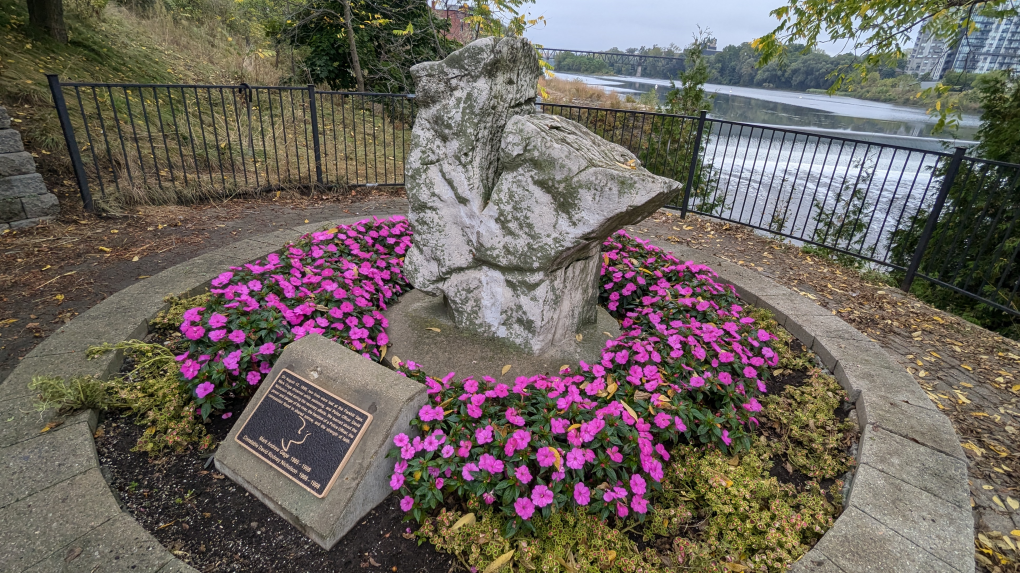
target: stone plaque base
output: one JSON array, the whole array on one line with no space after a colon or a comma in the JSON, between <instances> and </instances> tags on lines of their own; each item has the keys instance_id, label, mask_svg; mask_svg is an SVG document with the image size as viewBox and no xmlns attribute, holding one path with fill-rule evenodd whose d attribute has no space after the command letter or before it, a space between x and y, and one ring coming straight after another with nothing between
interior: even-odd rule
<instances>
[{"instance_id":1,"label":"stone plaque base","mask_svg":"<svg viewBox=\"0 0 1020 573\"><path fill-rule=\"evenodd\" d=\"M556 374L561 366L568 365L576 371L579 359L591 364L599 361L606 341L620 335L619 323L602 307L597 307L596 323L582 326L580 341L572 340L559 344L536 356L501 339L484 337L458 328L450 317L441 297L430 296L419 290L412 290L404 295L384 313L388 320L389 347L385 362L389 367L392 356L418 363L429 376L441 378L452 371L458 380L468 376L479 378L484 375L512 380L518 376L529 376L545 373ZM500 375L505 364L512 366L505 376Z\"/></svg>"},{"instance_id":2,"label":"stone plaque base","mask_svg":"<svg viewBox=\"0 0 1020 573\"><path fill-rule=\"evenodd\" d=\"M408 424L427 400L425 387L321 336L309 335L287 346L266 380L274 380L285 369L371 415L371 422L348 457L334 484L322 499L238 443L236 437L268 390L269 384L262 385L215 453L215 467L291 523L323 548L329 549L368 513L391 493L389 479L395 460L385 458L395 435L412 429Z\"/></svg>"}]
</instances>

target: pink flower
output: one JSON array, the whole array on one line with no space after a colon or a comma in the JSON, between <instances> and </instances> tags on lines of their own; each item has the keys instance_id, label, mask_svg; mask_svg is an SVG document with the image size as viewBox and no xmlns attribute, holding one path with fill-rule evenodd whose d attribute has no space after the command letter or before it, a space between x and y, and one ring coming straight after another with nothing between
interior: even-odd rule
<instances>
[{"instance_id":1,"label":"pink flower","mask_svg":"<svg viewBox=\"0 0 1020 573\"><path fill-rule=\"evenodd\" d=\"M524 520L528 520L534 514L534 505L532 501L525 497L517 499L514 504L515 512Z\"/></svg>"},{"instance_id":2,"label":"pink flower","mask_svg":"<svg viewBox=\"0 0 1020 573\"><path fill-rule=\"evenodd\" d=\"M230 280L233 276L233 272L224 272L211 282L212 286L219 287L226 285Z\"/></svg>"},{"instance_id":3,"label":"pink flower","mask_svg":"<svg viewBox=\"0 0 1020 573\"><path fill-rule=\"evenodd\" d=\"M743 369L743 373L745 377L750 378L754 378L758 375L756 369L750 366L748 366Z\"/></svg>"},{"instance_id":4,"label":"pink flower","mask_svg":"<svg viewBox=\"0 0 1020 573\"><path fill-rule=\"evenodd\" d=\"M732 444L732 440L728 435L728 430L723 429L722 433L721 438L724 443L728 446Z\"/></svg>"},{"instance_id":5,"label":"pink flower","mask_svg":"<svg viewBox=\"0 0 1020 573\"><path fill-rule=\"evenodd\" d=\"M433 407L426 404L426 405L421 408L419 412L419 418L424 422L436 420L442 420L444 416L444 412L442 407L438 406Z\"/></svg>"},{"instance_id":6,"label":"pink flower","mask_svg":"<svg viewBox=\"0 0 1020 573\"><path fill-rule=\"evenodd\" d=\"M391 489L396 490L400 489L403 485L405 480L405 476L401 473L395 473L391 476L390 485Z\"/></svg>"},{"instance_id":7,"label":"pink flower","mask_svg":"<svg viewBox=\"0 0 1020 573\"><path fill-rule=\"evenodd\" d=\"M180 369L181 374L188 380L194 379L200 370L202 366L197 362L188 358L182 365Z\"/></svg>"},{"instance_id":8,"label":"pink flower","mask_svg":"<svg viewBox=\"0 0 1020 573\"><path fill-rule=\"evenodd\" d=\"M485 492L482 497L486 504L490 505L495 502L496 499L495 496L488 492Z\"/></svg>"},{"instance_id":9,"label":"pink flower","mask_svg":"<svg viewBox=\"0 0 1020 573\"><path fill-rule=\"evenodd\" d=\"M200 339L205 333L205 329L200 326L188 326L182 325L181 330L185 337L193 341Z\"/></svg>"},{"instance_id":10,"label":"pink flower","mask_svg":"<svg viewBox=\"0 0 1020 573\"><path fill-rule=\"evenodd\" d=\"M636 495L643 495L646 491L646 482L641 476L637 474L633 474L630 478L629 483L630 483L631 491Z\"/></svg>"},{"instance_id":11,"label":"pink flower","mask_svg":"<svg viewBox=\"0 0 1020 573\"><path fill-rule=\"evenodd\" d=\"M454 448L450 445L446 445L441 449L441 454L443 458L450 458L455 452Z\"/></svg>"},{"instance_id":12,"label":"pink flower","mask_svg":"<svg viewBox=\"0 0 1020 573\"><path fill-rule=\"evenodd\" d=\"M232 413L231 412L227 412L223 414L222 413L221 419L228 419L232 417Z\"/></svg>"},{"instance_id":13,"label":"pink flower","mask_svg":"<svg viewBox=\"0 0 1020 573\"><path fill-rule=\"evenodd\" d=\"M473 481L473 477L470 472L475 472L479 471L479 467L473 463L467 463L462 469L462 476L465 481Z\"/></svg>"},{"instance_id":14,"label":"pink flower","mask_svg":"<svg viewBox=\"0 0 1020 573\"><path fill-rule=\"evenodd\" d=\"M229 340L236 344L240 344L244 342L246 337L244 331L240 330L233 330L228 337Z\"/></svg>"},{"instance_id":15,"label":"pink flower","mask_svg":"<svg viewBox=\"0 0 1020 573\"><path fill-rule=\"evenodd\" d=\"M475 441L480 445L492 442L493 440L493 427L489 425L483 428L479 428L475 430Z\"/></svg>"},{"instance_id":16,"label":"pink flower","mask_svg":"<svg viewBox=\"0 0 1020 573\"><path fill-rule=\"evenodd\" d=\"M637 494L631 499L631 508L636 512L640 514L644 514L647 512L647 508L648 502Z\"/></svg>"},{"instance_id":17,"label":"pink flower","mask_svg":"<svg viewBox=\"0 0 1020 573\"><path fill-rule=\"evenodd\" d=\"M408 464L406 460L402 460L395 463L394 470L395 473L403 473L407 470Z\"/></svg>"},{"instance_id":18,"label":"pink flower","mask_svg":"<svg viewBox=\"0 0 1020 573\"><path fill-rule=\"evenodd\" d=\"M578 505L585 506L590 502L590 489L580 482L578 482L574 489L573 496L575 501Z\"/></svg>"},{"instance_id":19,"label":"pink flower","mask_svg":"<svg viewBox=\"0 0 1020 573\"><path fill-rule=\"evenodd\" d=\"M208 325L213 328L219 328L223 326L227 323L227 317L221 314L217 313L213 313L209 318Z\"/></svg>"},{"instance_id":20,"label":"pink flower","mask_svg":"<svg viewBox=\"0 0 1020 573\"><path fill-rule=\"evenodd\" d=\"M626 517L630 513L625 503L617 502L617 512L618 516L622 518Z\"/></svg>"},{"instance_id":21,"label":"pink flower","mask_svg":"<svg viewBox=\"0 0 1020 573\"><path fill-rule=\"evenodd\" d=\"M409 437L403 433L401 433L396 435L393 439L393 443L398 447L402 447L408 445L409 441Z\"/></svg>"},{"instance_id":22,"label":"pink flower","mask_svg":"<svg viewBox=\"0 0 1020 573\"><path fill-rule=\"evenodd\" d=\"M269 342L260 346L255 354L262 355L270 355L276 352L276 344Z\"/></svg>"},{"instance_id":23,"label":"pink flower","mask_svg":"<svg viewBox=\"0 0 1020 573\"><path fill-rule=\"evenodd\" d=\"M623 455L619 451L619 449L616 445L611 448L607 449L607 453L612 461L616 463L621 463L623 460Z\"/></svg>"},{"instance_id":24,"label":"pink flower","mask_svg":"<svg viewBox=\"0 0 1020 573\"><path fill-rule=\"evenodd\" d=\"M253 371L247 372L246 381L251 385L255 385L259 383L261 379L261 375L257 372Z\"/></svg>"},{"instance_id":25,"label":"pink flower","mask_svg":"<svg viewBox=\"0 0 1020 573\"><path fill-rule=\"evenodd\" d=\"M532 479L529 469L525 466L520 466L515 469L515 475L518 480L525 484L529 483Z\"/></svg>"},{"instance_id":26,"label":"pink flower","mask_svg":"<svg viewBox=\"0 0 1020 573\"><path fill-rule=\"evenodd\" d=\"M413 498L409 496L406 496L400 500L400 507L403 511L407 512L411 510L414 504Z\"/></svg>"},{"instance_id":27,"label":"pink flower","mask_svg":"<svg viewBox=\"0 0 1020 573\"><path fill-rule=\"evenodd\" d=\"M214 330L209 332L208 336L213 342L217 342L226 336L227 333L225 329Z\"/></svg>"},{"instance_id":28,"label":"pink flower","mask_svg":"<svg viewBox=\"0 0 1020 573\"><path fill-rule=\"evenodd\" d=\"M545 507L553 502L554 496L553 492L545 485L537 485L532 492L531 499L533 501L534 505L540 508Z\"/></svg>"},{"instance_id":29,"label":"pink flower","mask_svg":"<svg viewBox=\"0 0 1020 573\"><path fill-rule=\"evenodd\" d=\"M223 363L224 367L228 370L234 370L238 369L240 360L242 355L242 350L237 350L230 353L223 359Z\"/></svg>"},{"instance_id":30,"label":"pink flower","mask_svg":"<svg viewBox=\"0 0 1020 573\"><path fill-rule=\"evenodd\" d=\"M570 424L569 420L560 418L554 418L550 421L552 433L557 434L565 433Z\"/></svg>"},{"instance_id":31,"label":"pink flower","mask_svg":"<svg viewBox=\"0 0 1020 573\"><path fill-rule=\"evenodd\" d=\"M556 459L556 455L551 447L545 447L540 449L539 449L536 456L540 467L549 467L555 464Z\"/></svg>"},{"instance_id":32,"label":"pink flower","mask_svg":"<svg viewBox=\"0 0 1020 573\"><path fill-rule=\"evenodd\" d=\"M200 400L204 398L215 390L213 383L207 381L197 386L195 391L196 395Z\"/></svg>"},{"instance_id":33,"label":"pink flower","mask_svg":"<svg viewBox=\"0 0 1020 573\"><path fill-rule=\"evenodd\" d=\"M584 450L579 448L573 448L566 456L566 464L568 468L579 470L583 468L585 461Z\"/></svg>"}]
</instances>

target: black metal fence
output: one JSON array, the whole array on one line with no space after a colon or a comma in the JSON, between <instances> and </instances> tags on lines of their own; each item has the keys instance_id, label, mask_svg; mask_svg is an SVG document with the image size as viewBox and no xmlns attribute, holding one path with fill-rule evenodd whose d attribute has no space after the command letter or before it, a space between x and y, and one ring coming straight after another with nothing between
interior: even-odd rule
<instances>
[{"instance_id":1,"label":"black metal fence","mask_svg":"<svg viewBox=\"0 0 1020 573\"><path fill-rule=\"evenodd\" d=\"M688 116L554 104L539 104L538 111L564 116L633 152L650 171L683 182L683 193L670 200L671 207L745 225L800 242L852 263L869 264L901 272L905 291L917 277L1020 317L1016 297L1020 282L1020 166L966 157L960 147L954 153L924 150L775 127ZM403 184L403 166L415 114L413 95L330 92L308 87L221 86L65 83L50 75L50 84L86 208L93 209L95 199L117 202L167 202L299 186L314 187Z\"/></svg>"}]
</instances>

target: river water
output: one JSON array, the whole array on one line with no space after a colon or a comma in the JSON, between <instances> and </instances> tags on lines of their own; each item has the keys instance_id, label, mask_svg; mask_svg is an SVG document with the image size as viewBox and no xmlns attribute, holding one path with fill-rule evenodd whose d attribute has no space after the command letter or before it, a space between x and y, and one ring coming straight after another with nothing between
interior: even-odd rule
<instances>
[{"instance_id":1,"label":"river water","mask_svg":"<svg viewBox=\"0 0 1020 573\"><path fill-rule=\"evenodd\" d=\"M813 128L849 132L840 135L853 138L858 133L880 134L904 137L933 138L930 133L936 122L921 108L904 106L840 96L733 86L707 84L705 89L715 95L710 116L718 119L801 128ZM669 80L617 76L590 76L557 72L556 77L564 79L579 79L590 85L595 85L620 94L638 97L643 93L655 90L663 100L669 88ZM973 140L979 124L978 116L965 115L955 136L962 140ZM940 134L938 139L951 139L947 134Z\"/></svg>"},{"instance_id":2,"label":"river water","mask_svg":"<svg viewBox=\"0 0 1020 573\"><path fill-rule=\"evenodd\" d=\"M939 187L938 167L946 162L954 145L969 147L978 125L978 117L965 116L956 135L962 139L935 138L929 134L934 122L923 109L828 95L716 85L705 86L716 95L710 118L742 123L712 123L701 152L703 165L712 169L703 190L693 203L694 209L800 240L806 240L851 251L887 263L892 233L912 225L917 212L930 208ZM644 78L584 76L557 72L557 78L581 80L621 94L635 95L654 90L662 97L669 88L669 81Z\"/></svg>"}]
</instances>

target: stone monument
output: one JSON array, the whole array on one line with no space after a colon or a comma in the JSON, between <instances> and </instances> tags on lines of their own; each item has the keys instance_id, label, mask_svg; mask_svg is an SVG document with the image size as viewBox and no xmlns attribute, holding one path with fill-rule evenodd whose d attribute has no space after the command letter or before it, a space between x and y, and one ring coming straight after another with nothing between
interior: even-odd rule
<instances>
[{"instance_id":1,"label":"stone monument","mask_svg":"<svg viewBox=\"0 0 1020 573\"><path fill-rule=\"evenodd\" d=\"M523 38L485 38L472 43L439 62L420 63L410 70L416 82L418 111L412 134L411 149L405 164L405 179L415 237L405 261L405 274L417 289L442 298L456 327L487 337L498 337L531 354L540 354L576 336L585 326L596 322L600 243L615 230L643 219L665 204L669 196L679 190L678 182L649 173L631 152L562 117L537 113L535 102L540 68L534 47Z\"/></svg>"},{"instance_id":2,"label":"stone monument","mask_svg":"<svg viewBox=\"0 0 1020 573\"><path fill-rule=\"evenodd\" d=\"M215 467L243 487L325 549L329 549L369 512L392 492L388 482L394 461L385 457L397 433L411 433L410 421L427 401L425 387L321 336L311 334L287 346L272 370L215 453Z\"/></svg>"}]
</instances>

